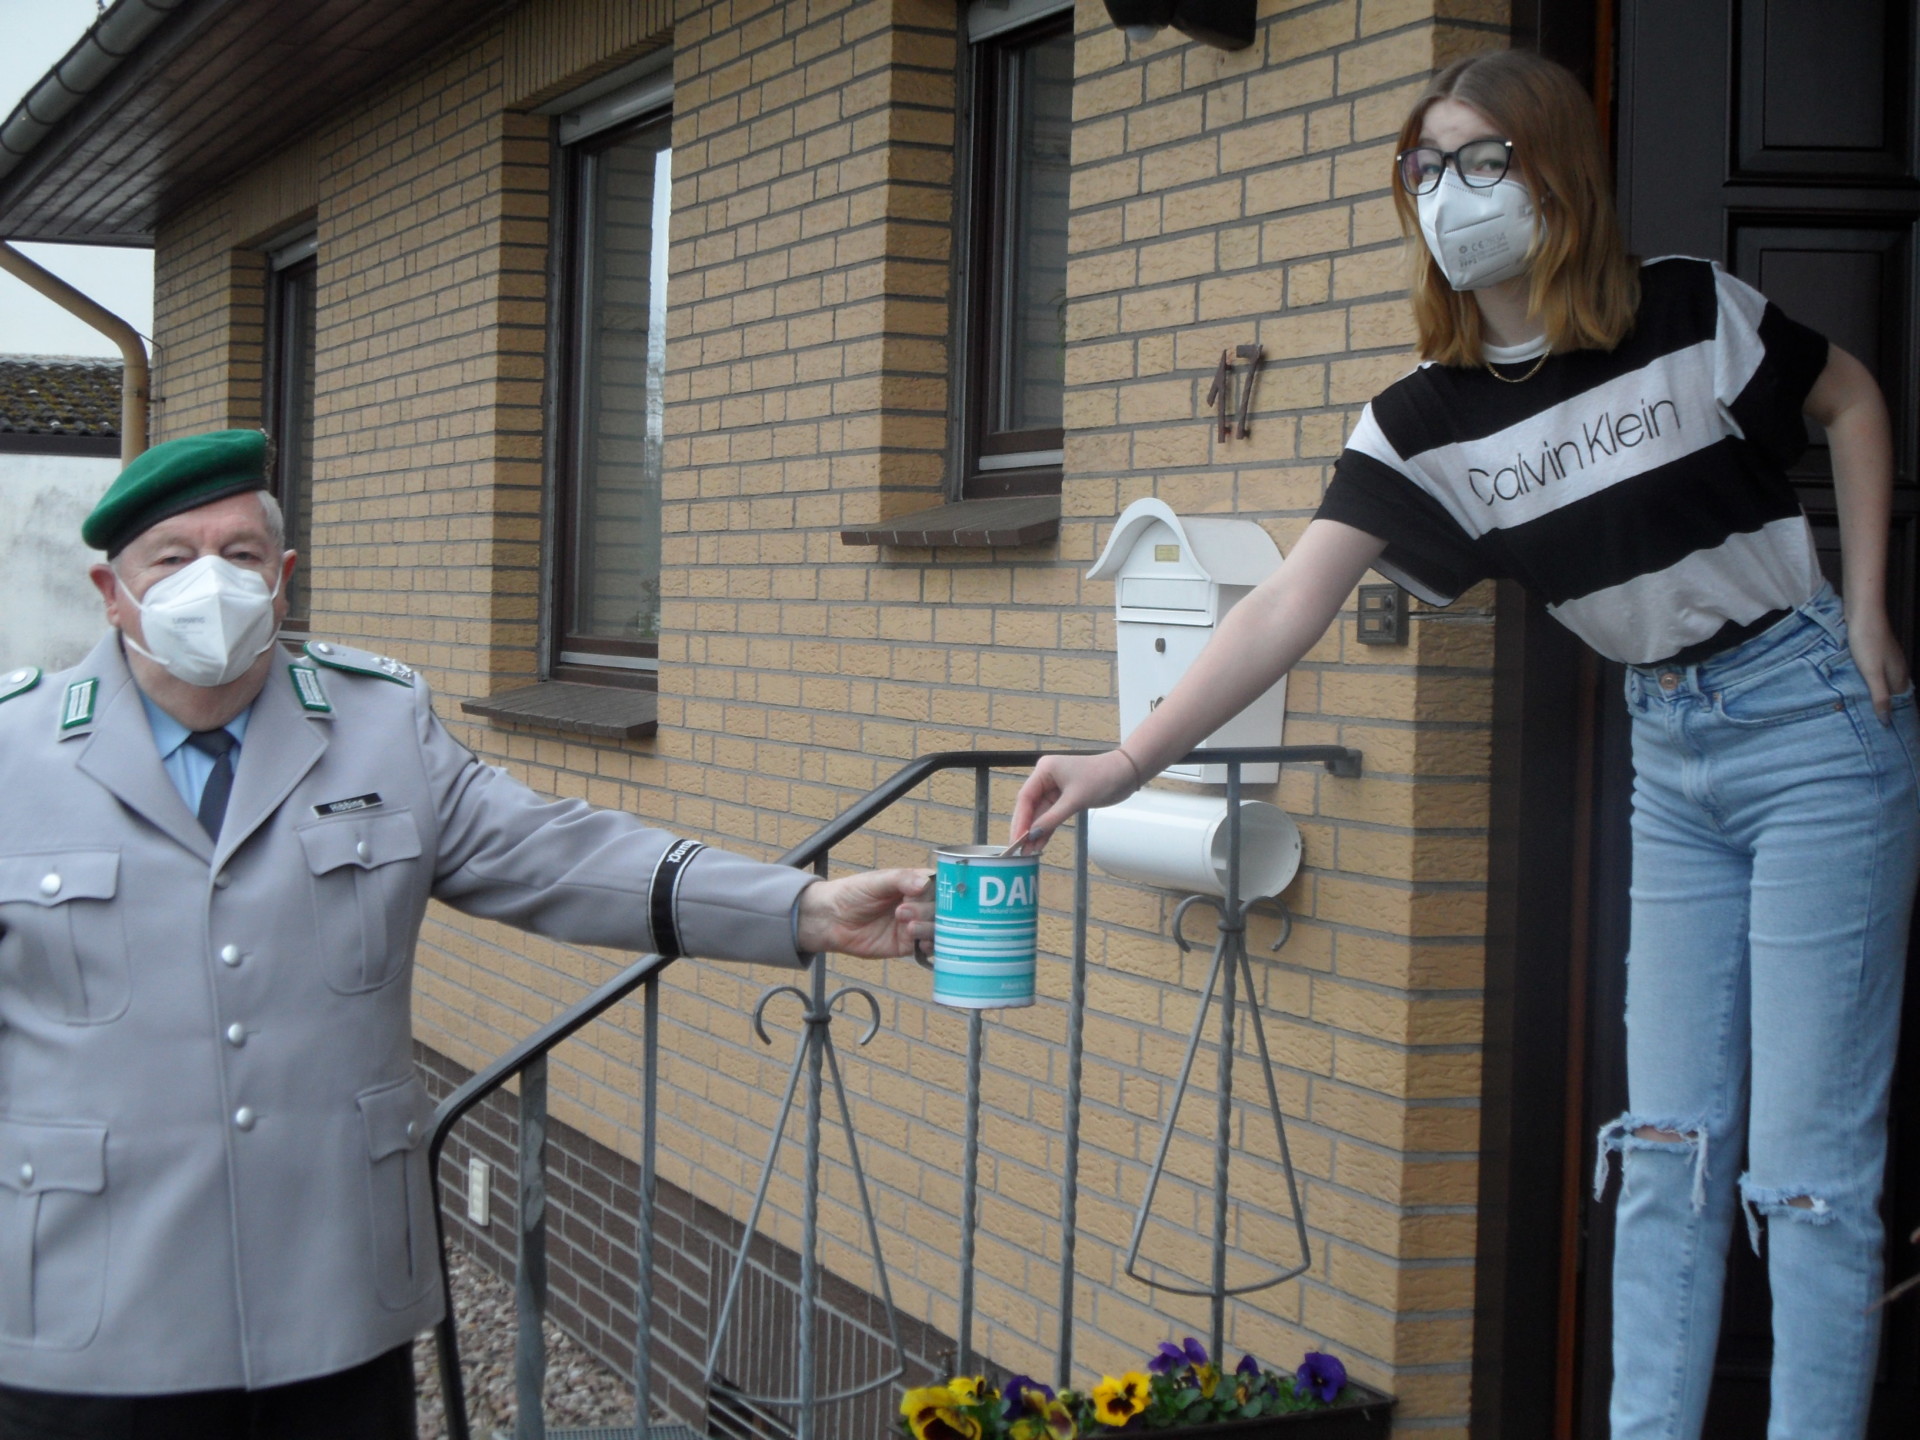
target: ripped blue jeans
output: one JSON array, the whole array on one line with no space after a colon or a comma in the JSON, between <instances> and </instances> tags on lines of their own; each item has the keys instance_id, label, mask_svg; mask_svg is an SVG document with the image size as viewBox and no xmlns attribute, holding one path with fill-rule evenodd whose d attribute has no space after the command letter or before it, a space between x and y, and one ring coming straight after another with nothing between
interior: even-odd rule
<instances>
[{"instance_id":1,"label":"ripped blue jeans","mask_svg":"<svg viewBox=\"0 0 1920 1440\"><path fill-rule=\"evenodd\" d=\"M1726 1253L1738 1212L1767 1260L1773 1299L1772 1440L1856 1440L1864 1434L1878 1345L1878 1312L1867 1312L1885 1282L1879 1201L1885 1160L1887 1101L1898 1031L1907 925L1920 853L1920 732L1911 691L1896 699L1892 726L1881 725L1848 650L1840 602L1827 590L1767 631L1695 666L1628 669L1635 774L1627 1030L1630 1111L1601 1130L1596 1192L1605 1185L1611 1155L1621 1156L1613 1303L1612 1440L1692 1440L1700 1434L1716 1352Z\"/></svg>"}]
</instances>

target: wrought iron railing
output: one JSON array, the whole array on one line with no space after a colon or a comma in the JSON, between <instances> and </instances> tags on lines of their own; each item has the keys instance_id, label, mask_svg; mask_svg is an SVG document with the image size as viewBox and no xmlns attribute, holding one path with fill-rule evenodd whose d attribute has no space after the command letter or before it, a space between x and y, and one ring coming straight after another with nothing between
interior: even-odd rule
<instances>
[{"instance_id":1,"label":"wrought iron railing","mask_svg":"<svg viewBox=\"0 0 1920 1440\"><path fill-rule=\"evenodd\" d=\"M881 1023L877 998L860 986L831 987L823 957L814 957L806 987L781 984L764 993L753 1015L754 1030L766 1044L766 1008L781 995L800 1001L802 1028L759 1182L707 1348L706 1385L750 1406L793 1412L798 1440L821 1440L822 1409L900 1380L905 1368L899 1325L831 1027L837 1005L859 999L871 1010L863 1045ZM1216 748L1186 759L1227 767L1225 895L1188 897L1175 913L1174 938L1185 951L1184 918L1198 904L1217 911L1214 954L1124 1261L1128 1275L1160 1290L1210 1299L1210 1350L1221 1352L1227 1298L1280 1283L1308 1268L1307 1234L1246 943L1247 916L1262 898L1241 899L1241 773L1245 764L1312 763L1346 778L1360 774L1360 752L1333 746ZM656 1221L660 980L670 961L647 955L457 1087L438 1107L428 1150L441 1252L447 1247L440 1158L456 1124L483 1101L518 1080L515 1440L544 1440L544 1319L547 1297L547 1066L552 1051L638 991L641 1005L641 1146L635 1278L634 1440L651 1440L669 1427L654 1418L650 1353L655 1317L653 1258ZM742 1392L716 1369L795 1103L805 1104L796 1380L792 1393L771 1395ZM819 1390L821 1141L830 1087L846 1140L894 1360L882 1373L823 1394ZM1227 1285L1228 1199L1237 989L1243 984L1299 1248L1298 1260L1254 1282ZM1153 1201L1215 998L1219 1017L1209 1275L1203 1279L1142 1274L1140 1253ZM1072 940L1061 1194L1061 1253L1055 1369L1062 1384L1070 1383L1074 1357L1077 1214L1088 921L1088 829L1084 815L1074 825ZM784 856L779 862L825 875L833 849L933 777L957 769L974 773L973 842L988 841L991 772L1031 767L1051 751L961 751L920 756ZM978 1217L981 1082L987 1034L982 1010L968 1011L961 1190L956 1374L976 1369L974 1275ZM435 1332L449 1440L472 1440L459 1358L457 1319L449 1283L446 1315Z\"/></svg>"}]
</instances>

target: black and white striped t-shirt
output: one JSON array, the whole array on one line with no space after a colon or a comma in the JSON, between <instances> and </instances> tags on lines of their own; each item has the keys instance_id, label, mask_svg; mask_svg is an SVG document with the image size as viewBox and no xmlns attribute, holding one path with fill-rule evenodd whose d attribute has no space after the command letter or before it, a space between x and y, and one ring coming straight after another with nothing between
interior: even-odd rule
<instances>
[{"instance_id":1,"label":"black and white striped t-shirt","mask_svg":"<svg viewBox=\"0 0 1920 1440\"><path fill-rule=\"evenodd\" d=\"M1605 656L1643 664L1741 638L1762 618L1811 599L1821 580L1807 521L1785 471L1808 442L1801 408L1827 360L1827 341L1709 262L1670 257L1645 264L1635 330L1616 350L1554 354L1524 383L1507 383L1482 369L1425 364L1373 400L1349 440L1318 513L1386 540L1378 569L1424 600L1444 606L1484 577L1513 577L1541 595L1554 615Z\"/></svg>"}]
</instances>

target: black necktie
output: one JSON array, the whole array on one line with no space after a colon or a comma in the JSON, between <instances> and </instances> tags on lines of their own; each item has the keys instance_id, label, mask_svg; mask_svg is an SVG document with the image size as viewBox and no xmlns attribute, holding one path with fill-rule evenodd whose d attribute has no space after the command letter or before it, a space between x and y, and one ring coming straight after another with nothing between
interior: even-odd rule
<instances>
[{"instance_id":1,"label":"black necktie","mask_svg":"<svg viewBox=\"0 0 1920 1440\"><path fill-rule=\"evenodd\" d=\"M223 729L189 733L186 743L214 759L214 765L204 787L198 811L198 819L209 836L217 840L229 799L233 780L233 769L230 753L236 742L230 733Z\"/></svg>"}]
</instances>

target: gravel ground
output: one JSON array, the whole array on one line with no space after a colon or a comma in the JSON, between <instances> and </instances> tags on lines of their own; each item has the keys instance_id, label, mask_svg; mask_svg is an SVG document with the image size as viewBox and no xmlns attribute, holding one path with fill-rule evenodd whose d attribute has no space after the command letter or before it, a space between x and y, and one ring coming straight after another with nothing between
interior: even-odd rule
<instances>
[{"instance_id":1,"label":"gravel ground","mask_svg":"<svg viewBox=\"0 0 1920 1440\"><path fill-rule=\"evenodd\" d=\"M455 1311L459 1318L463 1377L474 1440L491 1440L497 1430L510 1438L515 1421L513 1357L517 1331L512 1285L492 1275L471 1258L455 1250L449 1256ZM548 1428L632 1426L634 1401L631 1386L548 1320L544 1324L548 1368L545 1403ZM419 1440L445 1440L445 1417L431 1332L415 1342L414 1360L419 1399Z\"/></svg>"}]
</instances>

